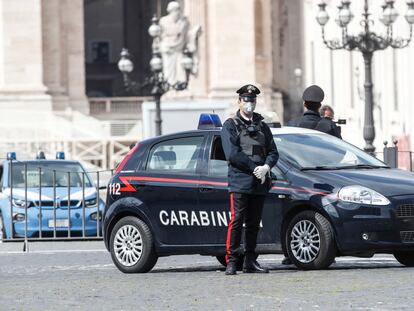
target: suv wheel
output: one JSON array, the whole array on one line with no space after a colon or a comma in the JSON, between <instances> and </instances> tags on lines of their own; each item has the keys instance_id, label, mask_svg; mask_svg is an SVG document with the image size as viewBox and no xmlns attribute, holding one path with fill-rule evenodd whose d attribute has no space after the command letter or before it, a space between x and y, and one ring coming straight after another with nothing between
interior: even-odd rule
<instances>
[{"instance_id":1,"label":"suv wheel","mask_svg":"<svg viewBox=\"0 0 414 311\"><path fill-rule=\"evenodd\" d=\"M158 258L154 249L152 234L148 226L141 220L135 217L129 216L118 221L111 232L110 243L111 257L118 269L125 273L144 273L150 271L156 263Z\"/></svg>"},{"instance_id":2,"label":"suv wheel","mask_svg":"<svg viewBox=\"0 0 414 311\"><path fill-rule=\"evenodd\" d=\"M412 251L399 251L401 252L396 252L395 251L394 256L398 262L406 266L410 267L414 267L414 252Z\"/></svg>"},{"instance_id":3,"label":"suv wheel","mask_svg":"<svg viewBox=\"0 0 414 311\"><path fill-rule=\"evenodd\" d=\"M313 211L305 211L294 216L290 223L286 232L286 247L289 257L298 268L303 270L324 269L330 266L335 259L336 251L332 227L327 219L322 215Z\"/></svg>"}]
</instances>

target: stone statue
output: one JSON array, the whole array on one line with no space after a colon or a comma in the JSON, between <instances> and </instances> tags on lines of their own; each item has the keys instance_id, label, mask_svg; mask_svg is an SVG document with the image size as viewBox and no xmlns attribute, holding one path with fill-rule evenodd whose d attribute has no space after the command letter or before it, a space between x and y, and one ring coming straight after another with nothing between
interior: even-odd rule
<instances>
[{"instance_id":1,"label":"stone statue","mask_svg":"<svg viewBox=\"0 0 414 311\"><path fill-rule=\"evenodd\" d=\"M199 26L190 29L190 25L187 19L183 14L179 3L175 1L168 2L167 10L168 14L165 16L161 17L159 23L161 28L160 43L160 51L162 56L163 66L163 75L170 85L181 83L186 81L186 74L185 70L182 66L182 62L184 55L184 51L188 51L190 53L193 60L193 67L191 70L191 74L196 75L198 71L198 65L199 61L198 56L198 38L201 33L201 27Z\"/></svg>"}]
</instances>

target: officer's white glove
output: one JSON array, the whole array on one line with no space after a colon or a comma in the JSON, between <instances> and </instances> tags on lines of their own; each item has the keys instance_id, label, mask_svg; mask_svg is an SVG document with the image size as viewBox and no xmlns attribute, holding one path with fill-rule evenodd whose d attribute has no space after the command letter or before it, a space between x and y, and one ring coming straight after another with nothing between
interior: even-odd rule
<instances>
[{"instance_id":1,"label":"officer's white glove","mask_svg":"<svg viewBox=\"0 0 414 311\"><path fill-rule=\"evenodd\" d=\"M266 164L262 166L258 166L254 169L253 174L254 174L256 178L260 179L262 184L265 182L266 176L269 172L270 171L270 167Z\"/></svg>"}]
</instances>

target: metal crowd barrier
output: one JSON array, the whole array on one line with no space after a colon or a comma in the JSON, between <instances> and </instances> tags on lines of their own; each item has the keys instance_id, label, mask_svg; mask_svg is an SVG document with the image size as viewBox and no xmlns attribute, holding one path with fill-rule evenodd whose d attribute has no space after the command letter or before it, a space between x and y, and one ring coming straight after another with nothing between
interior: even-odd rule
<instances>
[{"instance_id":1,"label":"metal crowd barrier","mask_svg":"<svg viewBox=\"0 0 414 311\"><path fill-rule=\"evenodd\" d=\"M384 140L384 147L382 152L376 152L374 155L378 158L383 161L392 168L398 168L410 171L413 171L413 151L407 151L399 150L398 145L398 141L394 139L391 146L388 146L388 142Z\"/></svg>"},{"instance_id":2,"label":"metal crowd barrier","mask_svg":"<svg viewBox=\"0 0 414 311\"><path fill-rule=\"evenodd\" d=\"M81 171L77 172L46 168L45 166L23 162L16 160L7 160L8 176L4 176L5 165L2 172L3 178L9 178L6 183L9 187L1 185L3 192L0 203L3 209L8 207L10 215L7 220L2 214L3 226L8 226L7 234L0 242L9 242L20 241L24 242L24 248L27 252L29 241L53 241L76 240L102 240L102 225L104 206L100 204L101 198L105 202L107 184L114 170ZM14 206L16 201L23 203L22 190L24 191L24 234L16 234L16 229L18 225L22 226L22 208ZM86 199L93 200L94 195L85 196L87 188L91 193L94 188L96 192L96 206L86 207ZM87 212L92 221L92 214L96 212L96 233L90 226L87 233ZM24 182L23 188L13 180L18 176L13 173L17 168L22 171ZM37 221L39 227L35 231L33 227L34 216L30 216L29 209L38 208ZM49 219L46 225L42 222L45 212L52 209L53 217ZM33 185L34 179L30 179L31 185L27 184L30 177L28 167L31 173L37 170L37 182ZM43 179L47 174L51 174L52 186L45 184ZM67 184L62 186L58 183L57 176L67 178ZM76 185L70 185L74 175L78 175L74 179L80 179ZM74 226L73 222L77 222L81 216L81 226ZM65 208L67 211L66 216L61 216ZM60 199L65 192L66 199ZM49 188L47 196L45 192L45 188ZM73 218L73 213L76 213L76 219ZM53 191L50 197L50 187ZM56 216L59 210L60 217ZM32 227L28 228L31 222ZM66 191L61 189L66 187ZM104 190L104 194L99 192ZM34 193L38 192L38 196Z\"/></svg>"}]
</instances>

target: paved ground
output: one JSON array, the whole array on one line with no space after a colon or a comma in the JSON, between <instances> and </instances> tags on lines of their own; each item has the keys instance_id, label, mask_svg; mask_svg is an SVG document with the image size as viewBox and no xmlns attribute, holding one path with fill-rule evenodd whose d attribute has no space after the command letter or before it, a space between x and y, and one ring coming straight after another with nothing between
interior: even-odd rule
<instances>
[{"instance_id":1,"label":"paved ground","mask_svg":"<svg viewBox=\"0 0 414 311\"><path fill-rule=\"evenodd\" d=\"M414 305L414 269L403 267L394 260L392 256L377 256L372 259L340 258L329 270L304 272L280 265L281 256L261 256L260 261L272 269L269 275L239 275L226 278L221 267L213 257L193 256L176 256L161 258L152 273L136 275L126 275L119 272L112 263L109 254L105 251L101 242L67 242L65 243L38 243L30 245L30 253L22 253L22 244L0 244L0 310L140 310L341 310L355 309L360 310L412 310Z\"/></svg>"}]
</instances>

